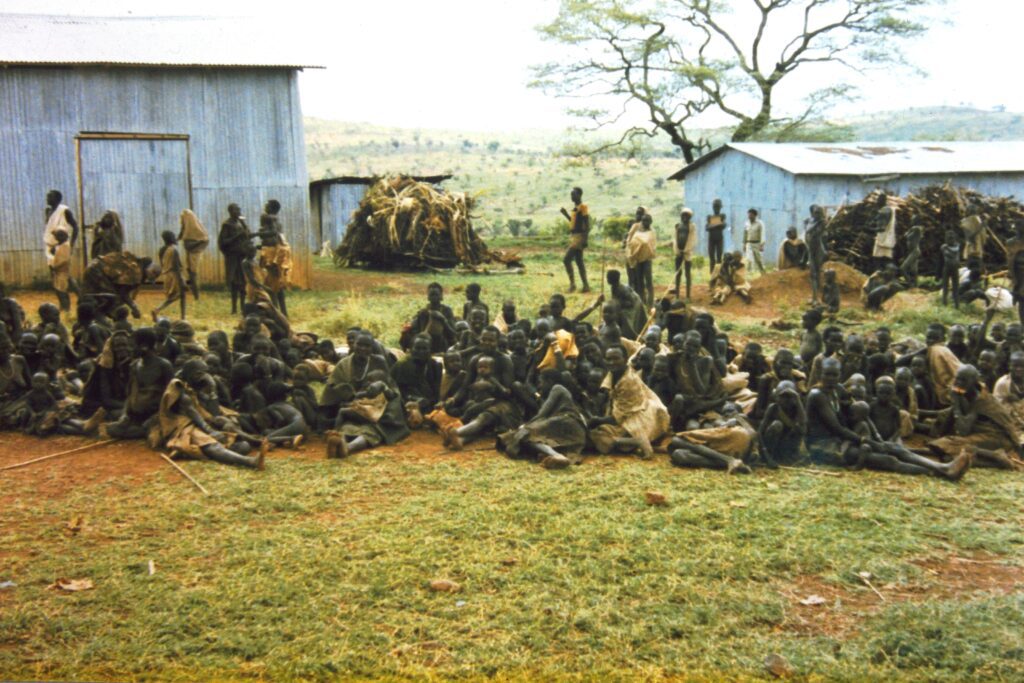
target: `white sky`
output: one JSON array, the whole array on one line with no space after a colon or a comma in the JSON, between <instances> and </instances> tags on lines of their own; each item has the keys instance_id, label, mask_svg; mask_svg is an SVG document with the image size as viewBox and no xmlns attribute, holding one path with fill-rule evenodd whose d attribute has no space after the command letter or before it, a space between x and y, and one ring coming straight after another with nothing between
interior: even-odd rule
<instances>
[{"instance_id":1,"label":"white sky","mask_svg":"<svg viewBox=\"0 0 1024 683\"><path fill-rule=\"evenodd\" d=\"M1 0L0 11L112 15L159 15L164 14L250 16L274 22L278 40L291 44L304 60L325 64L326 70L305 72L300 79L304 113L310 116L409 127L487 130L566 127L572 120L562 113L569 103L527 88L531 65L558 58L559 48L540 40L533 28L556 16L558 0L345 0L330 2L296 0L239 2L235 0L135 0ZM851 114L916 106L969 104L984 108L1001 105L1012 111L1024 111L1024 89L1017 86L1019 27L1024 15L1024 2L1013 0L949 0L929 34L906 47L908 56L926 75L890 70L872 73L859 101L836 110L834 114Z\"/></svg>"}]
</instances>

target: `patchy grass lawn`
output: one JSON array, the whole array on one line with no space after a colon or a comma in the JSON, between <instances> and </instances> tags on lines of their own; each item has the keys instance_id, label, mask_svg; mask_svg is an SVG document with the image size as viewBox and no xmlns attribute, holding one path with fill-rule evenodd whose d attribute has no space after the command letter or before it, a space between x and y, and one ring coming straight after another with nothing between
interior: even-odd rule
<instances>
[{"instance_id":1,"label":"patchy grass lawn","mask_svg":"<svg viewBox=\"0 0 1024 683\"><path fill-rule=\"evenodd\" d=\"M400 445L326 463L319 440L296 452L276 451L264 474L199 462L182 465L213 493L205 498L138 442L0 473L0 580L17 584L0 590L0 678L163 681L496 678L503 680L680 678L752 680L770 676L764 658L779 654L798 676L818 681L1024 679L1024 599L1019 588L1024 577L1024 480L1018 475L976 469L960 484L877 473L760 472L747 478L672 468L663 454L652 462L598 456L565 473L507 460L482 443L477 450L444 455L438 437L419 433ZM297 326L341 338L349 324L365 325L393 343L433 278L445 283L452 306L462 306L456 289L474 278L337 271L321 261L316 292L293 292L290 303ZM557 245L529 245L528 276L479 277L491 307L511 296L528 315L565 281ZM897 336L920 332L930 319L960 319L934 306L934 295L913 293L886 314L857 317L867 325L890 324ZM0 466L84 442L72 438L44 441L5 433ZM770 350L791 341L793 333L768 333L759 317L730 313L720 316L738 338L762 338ZM207 293L193 318L200 333L227 325L223 293ZM92 580L94 589L72 594L47 589L59 578ZM438 578L459 583L458 592L435 592L428 584ZM668 507L646 506L644 493L665 493ZM662 258L656 276L667 283L670 264ZM569 310L579 310L589 298L572 294ZM591 266L596 281L601 261L595 248ZM776 313L795 321L797 309Z\"/></svg>"}]
</instances>

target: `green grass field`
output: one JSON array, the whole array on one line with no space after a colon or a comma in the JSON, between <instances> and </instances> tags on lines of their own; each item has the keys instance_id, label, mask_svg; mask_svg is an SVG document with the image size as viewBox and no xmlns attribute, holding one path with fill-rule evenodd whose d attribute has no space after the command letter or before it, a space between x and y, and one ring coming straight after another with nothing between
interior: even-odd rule
<instances>
[{"instance_id":1,"label":"green grass field","mask_svg":"<svg viewBox=\"0 0 1024 683\"><path fill-rule=\"evenodd\" d=\"M0 580L18 584L0 591L0 679L204 681L209 680L634 680L638 679L753 680L771 677L764 659L779 654L801 680L1021 680L1024 676L1024 599L1019 589L1024 576L1024 480L1018 474L974 470L960 484L869 472L830 474L783 470L742 477L673 468L662 454L653 461L593 457L572 470L554 473L500 456L484 441L459 454L447 454L435 435L417 434L406 443L328 462L318 441L299 451L275 451L264 474L194 461L183 466L213 493L206 498L139 444L109 455L73 456L0 475ZM529 276L466 276L339 271L318 260L316 291L293 293L290 305L298 325L340 339L348 325L363 325L393 343L433 278L446 284L450 304L461 305L460 287L477 278L492 306L512 297L528 315L565 281L556 242L508 240L495 242L525 251ZM841 314L871 325L890 323L896 336L922 333L927 321L963 319L921 294L920 303L872 317L850 307ZM793 333L769 332L755 317L722 313L719 323L737 338L760 338L770 350L793 341ZM210 292L192 316L200 335L225 323L224 294ZM59 451L58 445L6 434L0 465L23 460L25 448ZM94 589L68 595L46 588L59 578L92 579ZM434 592L429 583L442 578L460 584L459 592ZM645 492L664 492L668 507L647 506ZM669 281L669 258L660 258L656 281ZM114 474L80 480L76 466ZM600 248L595 246L590 261L597 280ZM570 311L591 299L571 295ZM82 517L81 531L69 532L67 524ZM795 321L796 308L777 313Z\"/></svg>"}]
</instances>

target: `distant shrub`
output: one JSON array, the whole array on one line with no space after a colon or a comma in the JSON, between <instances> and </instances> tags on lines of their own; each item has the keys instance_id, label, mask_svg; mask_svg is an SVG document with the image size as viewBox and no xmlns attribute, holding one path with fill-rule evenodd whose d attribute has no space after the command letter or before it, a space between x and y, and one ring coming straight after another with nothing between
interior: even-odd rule
<instances>
[{"instance_id":1,"label":"distant shrub","mask_svg":"<svg viewBox=\"0 0 1024 683\"><path fill-rule=\"evenodd\" d=\"M624 239L633 221L633 217L624 215L616 215L607 217L600 221L600 231L605 237L614 241L620 241Z\"/></svg>"}]
</instances>

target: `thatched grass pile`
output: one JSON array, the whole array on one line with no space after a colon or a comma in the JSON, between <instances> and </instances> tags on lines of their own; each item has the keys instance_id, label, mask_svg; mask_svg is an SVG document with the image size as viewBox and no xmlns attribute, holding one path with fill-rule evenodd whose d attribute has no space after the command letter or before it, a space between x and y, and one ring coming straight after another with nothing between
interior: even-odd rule
<instances>
[{"instance_id":1,"label":"thatched grass pile","mask_svg":"<svg viewBox=\"0 0 1024 683\"><path fill-rule=\"evenodd\" d=\"M335 252L335 261L342 266L365 265L381 268L453 268L459 266L475 268L488 264L504 266L521 266L517 254L488 249L483 240L473 231L471 216L474 201L464 193L450 192L404 176L382 178L369 188L348 226L344 239Z\"/></svg>"}]
</instances>

